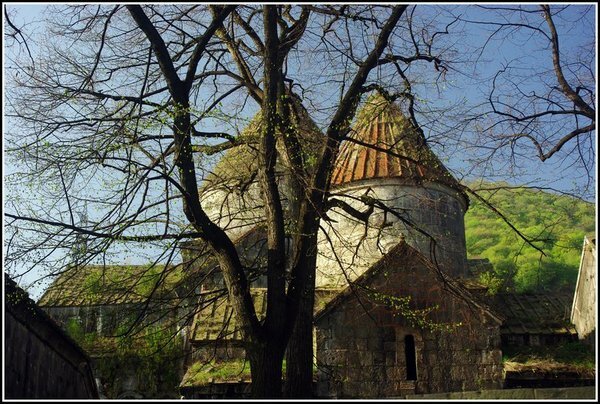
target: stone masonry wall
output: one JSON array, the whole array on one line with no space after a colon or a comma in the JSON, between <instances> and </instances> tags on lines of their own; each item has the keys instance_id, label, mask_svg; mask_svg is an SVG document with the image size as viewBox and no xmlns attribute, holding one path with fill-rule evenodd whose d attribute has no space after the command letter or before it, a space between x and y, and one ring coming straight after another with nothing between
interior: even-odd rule
<instances>
[{"instance_id":1,"label":"stone masonry wall","mask_svg":"<svg viewBox=\"0 0 600 404\"><path fill-rule=\"evenodd\" d=\"M383 275L370 286L384 294L406 296L409 289L413 308L440 307L427 317L436 324L455 325L448 330L433 331L412 324L395 311L375 302L372 297L363 292L351 296L327 313L317 318L317 360L319 367L318 395L326 397L351 398L396 397L411 394L433 393L494 388L501 388L502 374L499 325L481 312L448 292L427 274L418 279L410 277L417 271L407 269L403 276L391 275L387 278ZM416 381L408 380L404 343L406 335L412 335L414 339L417 372Z\"/></svg>"},{"instance_id":2,"label":"stone masonry wall","mask_svg":"<svg viewBox=\"0 0 600 404\"><path fill-rule=\"evenodd\" d=\"M467 268L464 217L467 207L462 196L452 189L440 184L429 184L425 186L407 185L397 178L364 181L333 190L336 198L341 199L359 211L365 211L367 206L357 199L366 194L402 214L403 218L415 224L417 230L390 214L384 214L381 209L375 209L365 230L365 224L353 218L338 208L331 208L327 214L333 221L322 221L323 230L319 232L319 248L316 287L339 287L347 284L345 273L350 280L355 279L398 243L400 236L405 237L406 241L431 259L430 254L431 239L418 230L423 230L432 236L436 242L435 257L442 267L450 274L461 276ZM264 214L258 184L252 183L243 195L227 189L216 188L204 191L202 198L202 203L210 218L223 228L232 239L238 238L261 222Z\"/></svg>"},{"instance_id":3,"label":"stone masonry wall","mask_svg":"<svg viewBox=\"0 0 600 404\"><path fill-rule=\"evenodd\" d=\"M412 186L404 184L398 179L391 178L383 180L372 180L350 185L342 189L335 189L335 197L346 202L358 211L366 211L368 206L358 199L365 195L378 200L401 214L403 218L416 225L415 229L393 215L376 208L370 217L368 225L352 217L339 208L332 208L327 212L331 221L323 221L322 226L324 230L319 233L319 253L317 263L317 287L334 286L345 286L348 278L353 281L398 243L402 237L412 246L432 261L431 250L431 239L422 233L423 230L434 238L436 244L435 259L448 274L455 276L462 276L467 269L464 216L467 207L463 199L456 191L439 184L430 184L426 186Z\"/></svg>"}]
</instances>

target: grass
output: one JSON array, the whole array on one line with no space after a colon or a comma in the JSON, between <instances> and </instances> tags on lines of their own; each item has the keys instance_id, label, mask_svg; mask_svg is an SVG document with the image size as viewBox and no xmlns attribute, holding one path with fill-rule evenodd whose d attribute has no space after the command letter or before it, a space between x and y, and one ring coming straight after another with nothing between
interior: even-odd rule
<instances>
[{"instance_id":1,"label":"grass","mask_svg":"<svg viewBox=\"0 0 600 404\"><path fill-rule=\"evenodd\" d=\"M195 362L188 370L186 374L185 380L182 381L182 385L191 386L199 386L207 384L214 380L223 381L236 381L240 379L245 380L250 380L250 367L249 363L242 360L233 360L231 361L217 363L213 362L206 363L201 361Z\"/></svg>"},{"instance_id":2,"label":"grass","mask_svg":"<svg viewBox=\"0 0 600 404\"><path fill-rule=\"evenodd\" d=\"M212 361L208 363L201 361L195 362L188 370L182 384L184 386L200 386L208 384L212 381L225 382L230 381L237 382L238 380L251 381L250 364L242 359L235 359L225 362L216 362ZM285 376L286 366L286 361L284 360L282 366L282 372Z\"/></svg>"}]
</instances>

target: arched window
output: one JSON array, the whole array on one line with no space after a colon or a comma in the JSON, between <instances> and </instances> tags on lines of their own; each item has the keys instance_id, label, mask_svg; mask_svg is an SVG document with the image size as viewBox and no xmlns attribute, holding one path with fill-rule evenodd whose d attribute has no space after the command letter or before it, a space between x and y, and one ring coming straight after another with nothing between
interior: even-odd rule
<instances>
[{"instance_id":1,"label":"arched window","mask_svg":"<svg viewBox=\"0 0 600 404\"><path fill-rule=\"evenodd\" d=\"M417 380L416 354L414 337L411 335L406 335L404 339L405 350L406 378L408 380Z\"/></svg>"}]
</instances>

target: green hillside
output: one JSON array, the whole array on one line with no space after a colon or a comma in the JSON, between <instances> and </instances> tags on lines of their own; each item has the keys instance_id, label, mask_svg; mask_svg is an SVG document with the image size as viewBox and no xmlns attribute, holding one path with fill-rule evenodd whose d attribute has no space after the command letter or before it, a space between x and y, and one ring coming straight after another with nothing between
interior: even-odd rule
<instances>
[{"instance_id":1,"label":"green hillside","mask_svg":"<svg viewBox=\"0 0 600 404\"><path fill-rule=\"evenodd\" d=\"M532 240L548 255L543 257L540 252L528 245L497 215L472 196L471 205L465 217L467 251L470 258L479 257L487 258L494 264L494 271L480 274L480 280L490 287L491 293L503 290L522 292L530 292L550 290L574 291L584 236L595 232L595 205L571 197L535 190L511 187L505 183L486 184L477 188L491 189L478 192L506 217L519 231Z\"/></svg>"}]
</instances>

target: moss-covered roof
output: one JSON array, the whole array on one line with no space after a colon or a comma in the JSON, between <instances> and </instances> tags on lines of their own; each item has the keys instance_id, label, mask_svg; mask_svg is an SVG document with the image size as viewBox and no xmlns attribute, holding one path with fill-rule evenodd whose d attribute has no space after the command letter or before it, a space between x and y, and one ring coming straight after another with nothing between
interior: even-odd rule
<instances>
[{"instance_id":1,"label":"moss-covered roof","mask_svg":"<svg viewBox=\"0 0 600 404\"><path fill-rule=\"evenodd\" d=\"M199 304L201 308L197 315L194 318L190 340L199 342L201 341L228 340L241 340L241 336L236 323L232 307L226 294L220 291L215 291L215 293L209 293L203 296ZM261 288L251 290L251 294L255 307L259 319L263 318L266 312L266 289Z\"/></svg>"},{"instance_id":2,"label":"moss-covered roof","mask_svg":"<svg viewBox=\"0 0 600 404\"><path fill-rule=\"evenodd\" d=\"M214 186L223 185L241 184L251 178L256 172L258 168L258 146L260 127L260 113L254 117L243 131L238 135L237 139L238 145L227 150L217 162L212 170L204 180L201 186L201 192Z\"/></svg>"},{"instance_id":3,"label":"moss-covered roof","mask_svg":"<svg viewBox=\"0 0 600 404\"><path fill-rule=\"evenodd\" d=\"M194 318L190 339L193 342L203 342L219 340L241 340L241 335L236 322L236 318L226 293L222 291L217 291L204 295L200 302L201 308ZM266 288L252 288L251 293L257 314L260 319L264 318L266 311ZM317 289L315 293L315 312L320 310L343 289L338 288L336 289Z\"/></svg>"},{"instance_id":4,"label":"moss-covered roof","mask_svg":"<svg viewBox=\"0 0 600 404\"><path fill-rule=\"evenodd\" d=\"M212 383L228 383L250 382L251 378L250 369L250 364L242 359L233 359L229 361L217 362L212 361L208 362L198 361L192 364L187 370L180 384L180 387L200 387L208 385Z\"/></svg>"},{"instance_id":5,"label":"moss-covered roof","mask_svg":"<svg viewBox=\"0 0 600 404\"><path fill-rule=\"evenodd\" d=\"M205 179L200 189L201 193L216 186L239 186L253 180L258 168L261 125L262 113L258 112L237 138L238 145L227 150ZM291 125L297 128L301 145L304 153L318 153L324 144L323 136L320 130L301 105L297 101L294 105L294 111L291 116ZM278 142L278 149L283 157L278 159L278 165L287 164L287 158L282 152L281 142ZM312 160L305 156L305 160L309 162Z\"/></svg>"},{"instance_id":6,"label":"moss-covered roof","mask_svg":"<svg viewBox=\"0 0 600 404\"><path fill-rule=\"evenodd\" d=\"M173 293L174 288L181 280L183 275L179 266L167 267L160 265L87 265L78 267L70 266L63 271L43 294L38 303L40 306L51 307L78 306L109 305L139 303L145 301L151 296L155 298L165 297ZM154 290L159 281L158 287Z\"/></svg>"},{"instance_id":7,"label":"moss-covered roof","mask_svg":"<svg viewBox=\"0 0 600 404\"><path fill-rule=\"evenodd\" d=\"M492 300L492 305L505 319L501 328L502 334L571 334L576 335L576 330L570 322L570 312L572 301L572 295L552 293L525 294L509 293L501 293L494 296Z\"/></svg>"}]
</instances>

